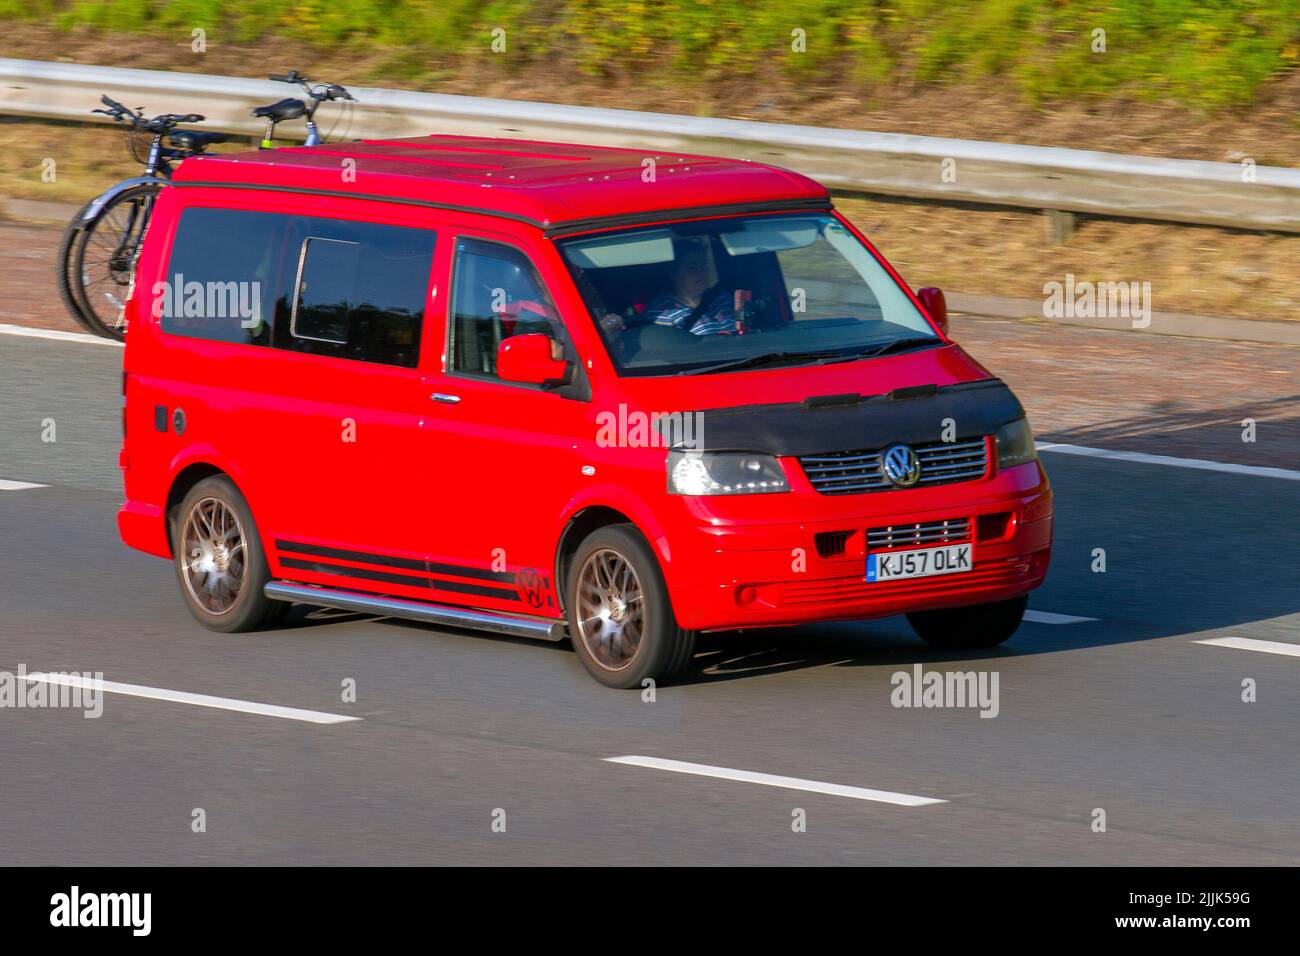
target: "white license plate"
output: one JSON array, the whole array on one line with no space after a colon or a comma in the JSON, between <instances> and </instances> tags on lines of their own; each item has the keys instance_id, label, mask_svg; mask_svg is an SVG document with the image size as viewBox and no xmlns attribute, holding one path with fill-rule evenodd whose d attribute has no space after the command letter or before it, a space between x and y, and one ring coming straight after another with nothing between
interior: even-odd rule
<instances>
[{"instance_id":1,"label":"white license plate","mask_svg":"<svg viewBox=\"0 0 1300 956\"><path fill-rule=\"evenodd\" d=\"M966 543L958 545L869 554L867 559L866 580L872 582L941 575L971 571L973 563L972 544Z\"/></svg>"}]
</instances>

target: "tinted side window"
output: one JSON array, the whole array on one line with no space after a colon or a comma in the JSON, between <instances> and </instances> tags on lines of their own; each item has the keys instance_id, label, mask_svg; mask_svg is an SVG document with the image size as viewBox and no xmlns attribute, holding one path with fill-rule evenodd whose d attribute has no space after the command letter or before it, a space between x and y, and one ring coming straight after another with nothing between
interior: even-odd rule
<instances>
[{"instance_id":1,"label":"tinted side window","mask_svg":"<svg viewBox=\"0 0 1300 956\"><path fill-rule=\"evenodd\" d=\"M521 251L501 244L469 239L457 241L452 303L452 370L495 377L497 350L502 340L511 336L538 333L563 341L564 337L555 309L535 268Z\"/></svg>"},{"instance_id":2,"label":"tinted side window","mask_svg":"<svg viewBox=\"0 0 1300 956\"><path fill-rule=\"evenodd\" d=\"M434 233L424 229L296 216L292 223L292 247L297 258L295 271L276 307L275 346L292 350L408 367L416 367L435 239Z\"/></svg>"},{"instance_id":3,"label":"tinted side window","mask_svg":"<svg viewBox=\"0 0 1300 956\"><path fill-rule=\"evenodd\" d=\"M153 289L151 302L165 332L188 337L265 346L270 340L270 321L273 314L285 246L288 217L274 213L208 208L191 208L183 211L175 233L167 272Z\"/></svg>"}]
</instances>

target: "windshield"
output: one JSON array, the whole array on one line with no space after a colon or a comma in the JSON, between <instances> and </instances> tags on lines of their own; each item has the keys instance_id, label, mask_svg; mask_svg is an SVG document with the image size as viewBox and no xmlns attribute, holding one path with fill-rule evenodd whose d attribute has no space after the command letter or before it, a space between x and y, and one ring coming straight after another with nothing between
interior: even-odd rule
<instances>
[{"instance_id":1,"label":"windshield","mask_svg":"<svg viewBox=\"0 0 1300 956\"><path fill-rule=\"evenodd\" d=\"M625 375L705 374L745 367L772 367L837 361L940 344L929 323L877 258L840 221L829 215L807 213L714 219L579 237L557 242L617 368Z\"/></svg>"}]
</instances>

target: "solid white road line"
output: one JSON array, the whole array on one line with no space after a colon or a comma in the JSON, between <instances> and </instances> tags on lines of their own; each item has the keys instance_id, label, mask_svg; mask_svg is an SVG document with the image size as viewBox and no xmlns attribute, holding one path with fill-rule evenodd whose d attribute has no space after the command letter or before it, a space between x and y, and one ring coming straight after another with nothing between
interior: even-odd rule
<instances>
[{"instance_id":1,"label":"solid white road line","mask_svg":"<svg viewBox=\"0 0 1300 956\"><path fill-rule=\"evenodd\" d=\"M38 338L122 347L124 343L114 340L86 333L76 333L58 330L31 328L6 324L0 324L0 334Z\"/></svg>"},{"instance_id":2,"label":"solid white road line","mask_svg":"<svg viewBox=\"0 0 1300 956\"><path fill-rule=\"evenodd\" d=\"M361 720L362 718L185 692L106 681L97 684L93 679L60 674L27 673L25 680L75 687L99 687L105 692L150 699L321 724L331 724Z\"/></svg>"},{"instance_id":3,"label":"solid white road line","mask_svg":"<svg viewBox=\"0 0 1300 956\"><path fill-rule=\"evenodd\" d=\"M1300 482L1300 471L1273 467L1243 465L1206 460L1154 455L1139 452L1117 451L1059 443L1037 443L1037 450L1113 460L1152 464L1253 476L1278 478Z\"/></svg>"},{"instance_id":4,"label":"solid white road line","mask_svg":"<svg viewBox=\"0 0 1300 956\"><path fill-rule=\"evenodd\" d=\"M948 802L941 799L848 786L803 779L645 756L620 756L603 759L609 762L762 785L904 806L921 806Z\"/></svg>"},{"instance_id":5,"label":"solid white road line","mask_svg":"<svg viewBox=\"0 0 1300 956\"><path fill-rule=\"evenodd\" d=\"M1237 637L1218 638L1194 641L1201 644L1261 652L1300 658L1300 645L1281 642L1268 641Z\"/></svg>"},{"instance_id":6,"label":"solid white road line","mask_svg":"<svg viewBox=\"0 0 1300 956\"><path fill-rule=\"evenodd\" d=\"M1055 624L1068 624L1097 621L1097 618L1078 616L1033 610L1027 610L1024 614L1023 620L1036 623Z\"/></svg>"},{"instance_id":7,"label":"solid white road line","mask_svg":"<svg viewBox=\"0 0 1300 956\"><path fill-rule=\"evenodd\" d=\"M47 487L47 485L33 483L13 480L0 479L0 491L19 490Z\"/></svg>"}]
</instances>

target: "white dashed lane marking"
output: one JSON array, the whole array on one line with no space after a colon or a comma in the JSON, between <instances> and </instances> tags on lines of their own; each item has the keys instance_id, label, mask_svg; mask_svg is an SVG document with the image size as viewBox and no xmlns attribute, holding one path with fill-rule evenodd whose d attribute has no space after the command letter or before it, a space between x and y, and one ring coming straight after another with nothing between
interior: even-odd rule
<instances>
[{"instance_id":1,"label":"white dashed lane marking","mask_svg":"<svg viewBox=\"0 0 1300 956\"><path fill-rule=\"evenodd\" d=\"M82 688L98 688L104 692L149 699L320 724L329 724L356 721L362 718L309 710L151 687L107 681L97 682L90 678L65 674L29 673L21 676L28 681Z\"/></svg>"},{"instance_id":2,"label":"white dashed lane marking","mask_svg":"<svg viewBox=\"0 0 1300 956\"><path fill-rule=\"evenodd\" d=\"M0 479L0 491L10 491L48 487L47 485L6 479Z\"/></svg>"},{"instance_id":3,"label":"white dashed lane marking","mask_svg":"<svg viewBox=\"0 0 1300 956\"><path fill-rule=\"evenodd\" d=\"M809 780L653 757L633 755L603 758L608 762L747 783L835 796L913 807L945 803L942 799Z\"/></svg>"},{"instance_id":4,"label":"white dashed lane marking","mask_svg":"<svg viewBox=\"0 0 1300 956\"><path fill-rule=\"evenodd\" d=\"M1097 621L1097 618L1079 616L1034 610L1026 610L1023 621L1034 623L1055 624L1059 625Z\"/></svg>"},{"instance_id":5,"label":"white dashed lane marking","mask_svg":"<svg viewBox=\"0 0 1300 956\"><path fill-rule=\"evenodd\" d=\"M1300 644L1294 644L1239 637L1228 637L1194 641L1195 643L1213 646L1267 653L1300 658Z\"/></svg>"}]
</instances>

